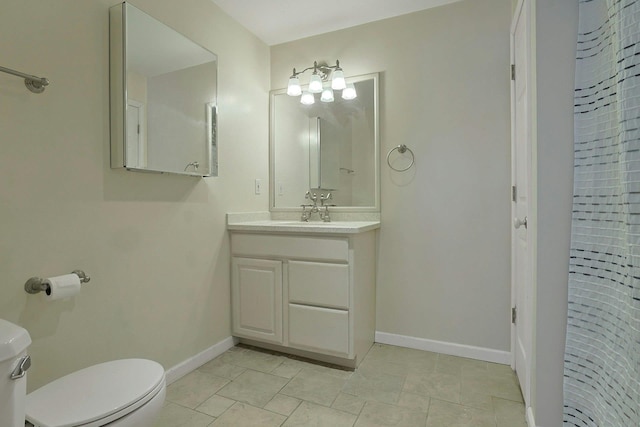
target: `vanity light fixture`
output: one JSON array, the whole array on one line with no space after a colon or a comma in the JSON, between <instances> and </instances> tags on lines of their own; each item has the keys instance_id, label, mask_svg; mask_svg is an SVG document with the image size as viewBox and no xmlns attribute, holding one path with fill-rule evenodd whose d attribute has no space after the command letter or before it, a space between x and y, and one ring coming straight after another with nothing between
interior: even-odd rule
<instances>
[{"instance_id":1,"label":"vanity light fixture","mask_svg":"<svg viewBox=\"0 0 640 427\"><path fill-rule=\"evenodd\" d=\"M319 64L315 60L313 66L297 72L295 67L288 83L287 92L289 96L301 96L300 102L305 105L312 105L315 101L314 94L321 93L320 101L325 102L334 102L334 90L342 90L342 98L346 100L350 100L357 97L357 93L353 84L347 84L345 80L343 71L337 59L335 65ZM300 83L298 76L310 70L313 70L309 81L308 90L303 92ZM324 82L329 81L329 76L331 76L331 85L324 86Z\"/></svg>"},{"instance_id":2,"label":"vanity light fixture","mask_svg":"<svg viewBox=\"0 0 640 427\"><path fill-rule=\"evenodd\" d=\"M346 100L356 99L357 95L355 87L353 83L349 83L346 87L342 92L342 98Z\"/></svg>"},{"instance_id":3,"label":"vanity light fixture","mask_svg":"<svg viewBox=\"0 0 640 427\"><path fill-rule=\"evenodd\" d=\"M334 100L334 95L333 90L332 88L327 86L322 91L320 100L323 102L333 102Z\"/></svg>"}]
</instances>

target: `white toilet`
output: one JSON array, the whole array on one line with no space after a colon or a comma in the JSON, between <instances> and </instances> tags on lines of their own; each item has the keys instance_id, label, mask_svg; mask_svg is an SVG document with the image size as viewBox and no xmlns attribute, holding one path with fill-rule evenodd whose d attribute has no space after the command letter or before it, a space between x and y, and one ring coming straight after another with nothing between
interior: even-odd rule
<instances>
[{"instance_id":1,"label":"white toilet","mask_svg":"<svg viewBox=\"0 0 640 427\"><path fill-rule=\"evenodd\" d=\"M25 349L31 344L30 336L25 329L4 320L0 319L0 427L22 427L26 426L47 427L144 427L151 426L164 403L166 387L164 370L161 365L153 361L142 359L129 359L117 360L96 365L80 370L58 379L26 395L26 370L31 365Z\"/></svg>"}]
</instances>

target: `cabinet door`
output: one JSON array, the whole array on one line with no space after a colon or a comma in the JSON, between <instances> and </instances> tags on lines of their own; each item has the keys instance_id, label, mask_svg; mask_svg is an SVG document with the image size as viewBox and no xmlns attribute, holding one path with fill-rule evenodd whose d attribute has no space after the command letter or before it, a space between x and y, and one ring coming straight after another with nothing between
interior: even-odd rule
<instances>
[{"instance_id":1,"label":"cabinet door","mask_svg":"<svg viewBox=\"0 0 640 427\"><path fill-rule=\"evenodd\" d=\"M275 343L282 344L283 340L282 325L282 261L242 258L233 257L232 262L232 327L234 335Z\"/></svg>"}]
</instances>

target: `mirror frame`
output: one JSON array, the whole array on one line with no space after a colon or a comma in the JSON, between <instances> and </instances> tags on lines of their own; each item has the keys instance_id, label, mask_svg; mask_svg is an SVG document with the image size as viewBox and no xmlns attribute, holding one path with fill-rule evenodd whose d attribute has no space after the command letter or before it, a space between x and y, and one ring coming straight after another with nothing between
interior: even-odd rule
<instances>
[{"instance_id":1,"label":"mirror frame","mask_svg":"<svg viewBox=\"0 0 640 427\"><path fill-rule=\"evenodd\" d=\"M374 94L373 98L374 108L374 179L374 204L371 206L336 206L331 208L331 211L342 212L371 212L380 213L380 171L379 110L379 73L371 73L369 74L359 75L345 78L347 83L354 83L366 80L373 80L374 86ZM274 105L276 96L286 95L287 88L272 90L270 94L269 117L269 155L270 159L269 170L269 179L270 183L269 192L269 210L272 212L296 212L300 211L300 206L290 207L275 207L276 195L275 150L275 124ZM302 86L303 90L309 85Z\"/></svg>"},{"instance_id":2,"label":"mirror frame","mask_svg":"<svg viewBox=\"0 0 640 427\"><path fill-rule=\"evenodd\" d=\"M216 68L218 61L218 55L161 21L139 8L125 1L109 8L109 63L110 85L110 164L112 169L124 169L131 171L203 177L218 176L217 129L218 112L217 107L217 95L218 85L216 72L215 82L216 90L215 102L206 103L204 113L206 122L202 132L205 136L205 153L209 160L208 169L196 172L188 171L172 171L135 167L126 166L127 122L127 104L129 100L127 90L127 6L134 7L201 48L215 56Z\"/></svg>"}]
</instances>

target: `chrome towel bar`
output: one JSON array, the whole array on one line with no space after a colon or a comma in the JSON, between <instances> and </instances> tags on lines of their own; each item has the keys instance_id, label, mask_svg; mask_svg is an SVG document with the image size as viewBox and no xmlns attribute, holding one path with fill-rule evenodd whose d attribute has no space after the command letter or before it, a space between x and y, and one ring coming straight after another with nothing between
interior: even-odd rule
<instances>
[{"instance_id":1,"label":"chrome towel bar","mask_svg":"<svg viewBox=\"0 0 640 427\"><path fill-rule=\"evenodd\" d=\"M27 74L14 70L0 66L0 71L6 73L21 77L25 79L24 82L26 87L32 92L37 93L41 93L45 90L45 86L49 85L49 80L46 78Z\"/></svg>"}]
</instances>

